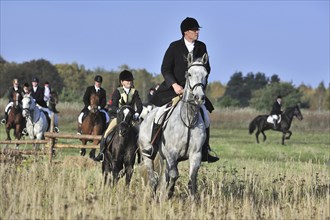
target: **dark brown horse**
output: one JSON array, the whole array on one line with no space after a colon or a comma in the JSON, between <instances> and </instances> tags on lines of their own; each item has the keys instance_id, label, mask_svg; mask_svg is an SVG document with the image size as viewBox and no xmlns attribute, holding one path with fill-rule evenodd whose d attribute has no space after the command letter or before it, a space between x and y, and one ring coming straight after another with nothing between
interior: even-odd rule
<instances>
[{"instance_id":1,"label":"dark brown horse","mask_svg":"<svg viewBox=\"0 0 330 220\"><path fill-rule=\"evenodd\" d=\"M82 134L95 135L101 135L104 130L105 126L105 121L103 120L102 113L99 108L99 98L98 94L94 93L92 93L90 97L90 109L89 111L83 120L82 125ZM88 141L92 141L94 145L98 145L100 141L99 140L81 139L83 145L86 145ZM89 155L92 158L94 158L96 149L92 149ZM83 157L86 153L86 149L82 148L80 153Z\"/></svg>"},{"instance_id":2,"label":"dark brown horse","mask_svg":"<svg viewBox=\"0 0 330 220\"><path fill-rule=\"evenodd\" d=\"M105 146L104 159L102 163L102 172L105 178L105 184L107 181L108 173L112 172L113 179L112 180L113 186L117 183L120 177L126 175L126 185L129 185L133 174L134 167L137 150L137 130L134 126L133 120L133 116L135 112L133 108L127 105L123 105L125 106L120 107L117 114L117 125L110 134L101 141L101 145L104 144Z\"/></svg>"},{"instance_id":3,"label":"dark brown horse","mask_svg":"<svg viewBox=\"0 0 330 220\"><path fill-rule=\"evenodd\" d=\"M57 105L59 100L58 95L55 91L52 91L50 94L50 100L49 98L48 108L53 112L56 114L56 113L60 113L59 112L56 108L56 104Z\"/></svg>"},{"instance_id":4,"label":"dark brown horse","mask_svg":"<svg viewBox=\"0 0 330 220\"><path fill-rule=\"evenodd\" d=\"M21 100L22 100L21 94L18 92L13 92L13 96L12 98L13 102L13 106L10 109L8 115L8 119L5 125L7 136L6 140L11 140L10 133L10 129L14 129L14 133L15 139L20 140L22 136L22 130L24 129L25 125L25 119L23 118L22 111L22 107L20 101Z\"/></svg>"}]
</instances>

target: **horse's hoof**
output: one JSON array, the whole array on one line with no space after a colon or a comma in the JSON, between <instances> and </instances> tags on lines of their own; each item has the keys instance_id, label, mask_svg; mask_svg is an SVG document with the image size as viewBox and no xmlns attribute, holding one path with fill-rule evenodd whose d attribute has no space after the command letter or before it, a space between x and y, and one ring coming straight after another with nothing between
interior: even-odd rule
<instances>
[{"instance_id":1,"label":"horse's hoof","mask_svg":"<svg viewBox=\"0 0 330 220\"><path fill-rule=\"evenodd\" d=\"M86 152L86 150L80 150L80 154L81 156L85 156Z\"/></svg>"}]
</instances>

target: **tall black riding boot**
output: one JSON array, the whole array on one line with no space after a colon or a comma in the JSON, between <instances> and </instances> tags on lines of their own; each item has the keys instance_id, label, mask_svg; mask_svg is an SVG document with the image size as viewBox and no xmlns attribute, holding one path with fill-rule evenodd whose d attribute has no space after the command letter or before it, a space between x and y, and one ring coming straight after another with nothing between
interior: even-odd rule
<instances>
[{"instance_id":1,"label":"tall black riding boot","mask_svg":"<svg viewBox=\"0 0 330 220\"><path fill-rule=\"evenodd\" d=\"M153 148L147 149L142 149L142 154L150 158L152 158L154 150L155 143L157 143L160 136L157 132L160 128L163 125L159 124L153 123L152 133L151 137L151 141L150 141L153 146Z\"/></svg>"},{"instance_id":2,"label":"tall black riding boot","mask_svg":"<svg viewBox=\"0 0 330 220\"><path fill-rule=\"evenodd\" d=\"M215 162L219 160L219 157L210 155L209 152L211 150L209 144L210 133L209 128L206 128L206 139L202 149L202 162L204 162L209 161L207 162L211 163Z\"/></svg>"},{"instance_id":3,"label":"tall black riding boot","mask_svg":"<svg viewBox=\"0 0 330 220\"><path fill-rule=\"evenodd\" d=\"M101 162L104 160L104 152L106 144L106 139L108 138L103 136L105 135L103 135L100 142L100 151L98 155L92 160L96 161Z\"/></svg>"}]
</instances>

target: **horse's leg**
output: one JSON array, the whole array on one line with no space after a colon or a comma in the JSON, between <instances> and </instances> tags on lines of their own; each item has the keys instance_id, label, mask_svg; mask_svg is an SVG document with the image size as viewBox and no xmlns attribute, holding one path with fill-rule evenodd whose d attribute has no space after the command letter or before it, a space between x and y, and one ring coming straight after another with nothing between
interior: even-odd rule
<instances>
[{"instance_id":1,"label":"horse's leg","mask_svg":"<svg viewBox=\"0 0 330 220\"><path fill-rule=\"evenodd\" d=\"M6 127L6 132L7 136L6 140L11 140L10 133L10 129L9 124L6 124L5 129Z\"/></svg>"},{"instance_id":2,"label":"horse's leg","mask_svg":"<svg viewBox=\"0 0 330 220\"><path fill-rule=\"evenodd\" d=\"M155 195L158 183L158 178L156 178L154 171L154 167L153 160L145 156L143 156L143 160L145 165L147 169L148 177L150 186L154 195Z\"/></svg>"},{"instance_id":3,"label":"horse's leg","mask_svg":"<svg viewBox=\"0 0 330 220\"><path fill-rule=\"evenodd\" d=\"M283 132L282 137L282 145L285 145L284 140L285 142L286 131L281 131Z\"/></svg>"},{"instance_id":4,"label":"horse's leg","mask_svg":"<svg viewBox=\"0 0 330 220\"><path fill-rule=\"evenodd\" d=\"M123 167L121 164L121 166L119 165L120 161L116 161L115 160L111 161L113 169L112 168L113 180L113 186L114 186L118 183L119 177L120 179L119 174L120 172Z\"/></svg>"},{"instance_id":5,"label":"horse's leg","mask_svg":"<svg viewBox=\"0 0 330 220\"><path fill-rule=\"evenodd\" d=\"M193 199L197 191L197 177L198 171L200 167L201 161L201 155L199 154L195 154L191 156L190 157L190 166L189 177L189 181L188 186L190 190L190 193Z\"/></svg>"},{"instance_id":6,"label":"horse's leg","mask_svg":"<svg viewBox=\"0 0 330 220\"><path fill-rule=\"evenodd\" d=\"M133 171L133 164L127 164L129 165L125 165L126 181L126 186L129 186L133 173L134 169Z\"/></svg>"},{"instance_id":7,"label":"horse's leg","mask_svg":"<svg viewBox=\"0 0 330 220\"><path fill-rule=\"evenodd\" d=\"M43 133L41 132L36 135L36 140L42 140L43 138ZM38 150L40 145L41 144L35 144L35 150Z\"/></svg>"},{"instance_id":8,"label":"horse's leg","mask_svg":"<svg viewBox=\"0 0 330 220\"><path fill-rule=\"evenodd\" d=\"M102 173L104 176L104 185L108 184L107 183L109 170L108 167L108 163L105 159L102 163Z\"/></svg>"},{"instance_id":9,"label":"horse's leg","mask_svg":"<svg viewBox=\"0 0 330 220\"><path fill-rule=\"evenodd\" d=\"M177 162L172 161L174 162L170 164L169 163L167 167L168 171L169 181L167 183L167 191L168 199L169 199L173 196L175 187L176 180L178 179L179 174L177 166Z\"/></svg>"},{"instance_id":10,"label":"horse's leg","mask_svg":"<svg viewBox=\"0 0 330 220\"><path fill-rule=\"evenodd\" d=\"M267 138L264 132L265 131L261 131L261 132L263 136L263 142L265 142Z\"/></svg>"},{"instance_id":11,"label":"horse's leg","mask_svg":"<svg viewBox=\"0 0 330 220\"><path fill-rule=\"evenodd\" d=\"M94 157L95 159L95 155L96 149L92 149L89 154L89 157L93 159Z\"/></svg>"},{"instance_id":12,"label":"horse's leg","mask_svg":"<svg viewBox=\"0 0 330 220\"><path fill-rule=\"evenodd\" d=\"M292 134L292 132L288 130L288 131L286 132L290 134L286 137L286 139L290 139L290 138Z\"/></svg>"},{"instance_id":13,"label":"horse's leg","mask_svg":"<svg viewBox=\"0 0 330 220\"><path fill-rule=\"evenodd\" d=\"M80 150L80 154L81 156L85 156L86 152L86 148L81 148ZM85 140L80 140L82 141L82 145L86 145L87 143L87 141Z\"/></svg>"},{"instance_id":14,"label":"horse's leg","mask_svg":"<svg viewBox=\"0 0 330 220\"><path fill-rule=\"evenodd\" d=\"M259 128L258 130L255 134L257 143L259 144L259 135L260 133Z\"/></svg>"}]
</instances>

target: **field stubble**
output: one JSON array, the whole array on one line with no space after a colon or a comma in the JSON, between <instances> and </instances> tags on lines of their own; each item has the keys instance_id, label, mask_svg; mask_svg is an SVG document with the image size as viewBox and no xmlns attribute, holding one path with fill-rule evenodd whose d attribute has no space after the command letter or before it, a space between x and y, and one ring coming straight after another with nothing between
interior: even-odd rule
<instances>
[{"instance_id":1,"label":"field stubble","mask_svg":"<svg viewBox=\"0 0 330 220\"><path fill-rule=\"evenodd\" d=\"M0 197L0 219L188 219L330 219L330 205L329 148L330 144L329 135L329 113L302 112L305 117L303 121L294 120L292 127L293 135L285 146L280 145L281 133L271 132L266 133L269 137L265 143L256 144L254 135L249 135L247 128L249 122L260 113L250 109L220 109L211 114L212 119L211 146L221 157L220 161L214 164L207 164L203 163L198 175L198 200L192 201L189 197L187 184L189 166L188 162L182 162L179 167L180 174L175 191L174 198L170 200L163 200L156 197L152 198L150 190L146 183L144 168L137 164L131 185L127 189L122 179L116 188L103 185L103 178L101 174L101 166L87 158L79 157L77 150L73 151L60 150L52 165L47 163L47 158L27 156L22 160L10 163L0 163L0 172L1 190ZM68 104L62 103L57 107L61 112L59 116L62 131L71 133L75 131L76 125L76 119L82 106L75 104ZM3 125L0 130L0 137L4 140L4 130Z\"/></svg>"}]
</instances>

